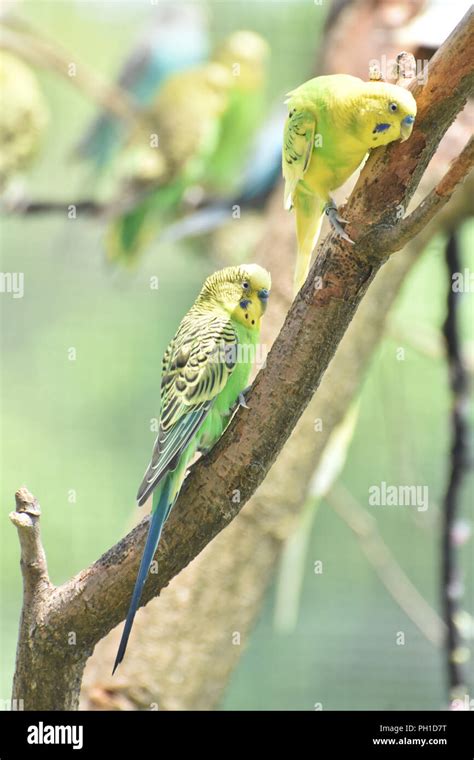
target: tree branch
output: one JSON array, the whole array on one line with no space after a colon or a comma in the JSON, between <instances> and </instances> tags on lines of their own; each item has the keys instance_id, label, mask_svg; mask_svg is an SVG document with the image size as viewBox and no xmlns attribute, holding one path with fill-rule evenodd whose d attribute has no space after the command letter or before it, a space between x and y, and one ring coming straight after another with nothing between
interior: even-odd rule
<instances>
[{"instance_id":1,"label":"tree branch","mask_svg":"<svg viewBox=\"0 0 474 760\"><path fill-rule=\"evenodd\" d=\"M378 244L382 244L383 250L388 253L398 251L422 230L449 200L458 184L462 183L474 165L474 137L471 137L459 156L453 161L451 167L436 186L416 208L409 216L402 219L398 225L391 228L387 231L377 231Z\"/></svg>"},{"instance_id":2,"label":"tree branch","mask_svg":"<svg viewBox=\"0 0 474 760\"><path fill-rule=\"evenodd\" d=\"M335 484L326 497L327 502L356 535L367 558L374 568L383 584L400 607L418 628L428 641L437 647L441 645L445 631L443 621L419 592L407 576L390 551L378 529L376 520L353 498L349 491L340 484Z\"/></svg>"},{"instance_id":3,"label":"tree branch","mask_svg":"<svg viewBox=\"0 0 474 760\"><path fill-rule=\"evenodd\" d=\"M33 215L47 213L56 213L67 216L73 207L76 213L105 220L117 217L133 209L149 195L149 191L133 191L127 187L123 193L105 201L100 201L92 199L81 199L73 201L31 199L27 197L13 198L6 196L0 199L0 211L10 214L25 215Z\"/></svg>"},{"instance_id":4,"label":"tree branch","mask_svg":"<svg viewBox=\"0 0 474 760\"><path fill-rule=\"evenodd\" d=\"M393 256L379 272L350 325L316 393L264 481L237 518L222 532L172 581L167 589L138 613L127 657L116 676L110 676L121 632L119 625L98 644L86 666L80 704L87 709L149 709L154 702L163 710L212 710L219 704L231 674L244 650L287 537L292 533L308 495L308 486L335 427L340 424L359 389L368 363L385 329L385 319L405 279L433 237L447 229L458 228L474 211L474 184L453 196L450 202L399 256ZM276 337L291 301L291 278L287 278L294 259L293 219L282 208L281 191L277 190L268 214L267 230L256 260L268 268L277 257L279 264L272 281L272 320L263 325L263 340L270 344ZM239 632L241 646L232 645L233 632ZM315 421L321 421L321 429L315 432Z\"/></svg>"},{"instance_id":5,"label":"tree branch","mask_svg":"<svg viewBox=\"0 0 474 760\"><path fill-rule=\"evenodd\" d=\"M37 595L41 595L45 588L52 588L49 579L45 554L40 540L39 523L39 517L41 513L40 506L36 498L23 486L15 493L16 510L10 513L9 517L18 530L21 552L21 566L25 593L29 600L33 600Z\"/></svg>"},{"instance_id":6,"label":"tree branch","mask_svg":"<svg viewBox=\"0 0 474 760\"><path fill-rule=\"evenodd\" d=\"M21 559L20 564L22 573L24 593L17 653L17 666L14 679L13 690L21 710L24 706L23 694L28 694L33 703L39 682L31 682L31 669L36 658L35 647L29 634L41 619L42 613L54 588L49 580L45 553L41 544L39 522L41 512L38 500L23 486L15 493L16 509L8 515L13 524L17 527L21 551Z\"/></svg>"},{"instance_id":7,"label":"tree branch","mask_svg":"<svg viewBox=\"0 0 474 760\"><path fill-rule=\"evenodd\" d=\"M413 88L419 104L419 122L409 141L375 153L368 162L351 197L348 208L357 245L349 246L330 235L324 242L307 281L292 306L269 355L266 367L258 375L248 399L250 411L239 412L213 451L194 465L166 526L158 555L159 573L148 578L142 597L142 605L149 601L234 518L264 478L312 396L369 285L386 256L373 238L368 242L369 232L379 225L395 225L399 205L407 206L439 141L472 90L474 75L469 43L474 31L474 10L470 11L433 58L429 86ZM148 528L147 517L131 533L88 568L50 594L30 638L37 656L30 669L31 683L43 680L41 694L25 686L25 694L14 693L14 698L24 698L26 709L66 709L77 704L78 688L84 664L96 642L124 618ZM45 660L54 659L54 684L45 677ZM66 645L69 632L75 632L76 647ZM16 668L22 668L22 653L19 649ZM237 491L241 496L238 504L232 498Z\"/></svg>"},{"instance_id":8,"label":"tree branch","mask_svg":"<svg viewBox=\"0 0 474 760\"><path fill-rule=\"evenodd\" d=\"M464 476L469 466L468 444L469 436L469 383L468 374L464 364L460 342L458 309L462 292L456 292L453 286L453 277L462 271L456 231L453 231L447 242L446 257L448 280L447 313L443 327L449 371L452 398L451 419L452 441L450 455L450 468L443 507L441 592L443 612L446 628L445 642L446 662L450 702L460 698L464 699L467 688L463 665L469 652L462 645L462 639L456 621L462 590L461 573L457 560L456 522L458 518L458 502Z\"/></svg>"}]
</instances>

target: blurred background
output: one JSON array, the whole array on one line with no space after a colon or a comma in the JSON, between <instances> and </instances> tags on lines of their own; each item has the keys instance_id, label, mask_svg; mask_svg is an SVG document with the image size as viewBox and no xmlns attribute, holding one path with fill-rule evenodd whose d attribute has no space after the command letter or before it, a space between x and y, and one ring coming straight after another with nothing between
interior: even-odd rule
<instances>
[{"instance_id":1,"label":"blurred background","mask_svg":"<svg viewBox=\"0 0 474 760\"><path fill-rule=\"evenodd\" d=\"M148 156L134 152L133 129L115 128L92 158L84 147L91 123L100 110L90 82L76 86L82 63L104 82L114 82L134 48L130 66L141 71L130 90L133 100L150 109L159 95L147 92L143 71L155 17L165 2L40 1L12 3L9 10L30 29L39 29L48 45L78 69L64 76L52 65L28 64L37 82L39 103L34 136L41 135L31 157L3 171L2 273L24 273L24 297L2 292L1 371L0 700L10 695L22 594L17 536L8 519L15 490L24 483L39 498L43 511L41 526L52 582L59 585L103 553L129 530L135 513L134 496L153 444L162 352L207 275L225 264L250 260L265 229L266 202L278 174L278 136L282 120L280 109L287 92L315 73L328 22L342 8L306 0L174 3L192 10L186 44L173 44L171 51L189 56L174 69L185 70L209 60L233 31L255 31L266 43L261 72L243 99L252 116L240 119L239 93L231 93L224 107L235 109L229 125L241 124L242 131L218 138L206 124L208 146L185 167L150 167ZM282 567L268 590L256 625L219 705L220 709L290 710L441 709L447 702L443 654L402 609L379 577L354 533L327 499L308 499L298 531L302 539L282 552ZM376 520L379 538L432 610L440 611L440 531L442 504L449 472L451 390L442 334L449 280L445 260L446 235L436 235L403 284L353 410L337 494L357 503ZM461 623L465 646L463 665L473 695L474 673L468 642L474 635L473 549L469 535L474 485L472 467L466 474L459 494L458 541ZM473 220L464 222L457 237L465 283L459 309L462 350L471 380L473 366ZM421 484L429 488L429 509L369 506L368 488L382 481L391 484ZM121 197L133 198L122 215L93 214L80 201L115 205ZM333 50L338 71L351 71L356 51L342 44ZM265 144L269 158L252 194L248 176ZM432 31L418 21L419 45L437 47L449 30L445 21L440 41L427 40ZM177 191L160 206L160 176ZM238 235L227 211L235 201L242 211ZM203 234L188 234L181 220L192 218ZM457 16L460 20L465 6L449 3L443 11ZM174 110L173 98L160 104L161 113ZM401 13L407 4L393 2L388 10ZM168 60L158 76L169 77ZM411 9L415 20L427 7ZM325 572L315 573L316 562L322 562ZM45 202L44 212L33 208L38 201ZM166 209L157 224L156 207ZM226 118L222 108L213 123ZM221 150L222 166L212 152Z\"/></svg>"}]
</instances>

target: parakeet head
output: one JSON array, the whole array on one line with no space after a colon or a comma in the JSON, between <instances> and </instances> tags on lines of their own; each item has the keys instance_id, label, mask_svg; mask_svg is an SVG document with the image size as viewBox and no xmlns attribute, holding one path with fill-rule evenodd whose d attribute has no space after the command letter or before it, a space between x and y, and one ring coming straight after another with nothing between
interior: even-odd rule
<instances>
[{"instance_id":1,"label":"parakeet head","mask_svg":"<svg viewBox=\"0 0 474 760\"><path fill-rule=\"evenodd\" d=\"M400 139L404 142L411 135L417 110L416 102L410 91L400 86L383 82L371 82L364 85L365 94L361 100L358 116L365 129L370 129L371 133L369 142L371 147L376 147Z\"/></svg>"},{"instance_id":2,"label":"parakeet head","mask_svg":"<svg viewBox=\"0 0 474 760\"><path fill-rule=\"evenodd\" d=\"M243 265L225 268L208 277L204 284L198 300L207 303L212 302L225 310L230 317L250 329L258 329L260 325L260 320L265 311L270 293L271 285L271 278L269 273L258 265L252 263Z\"/></svg>"},{"instance_id":3,"label":"parakeet head","mask_svg":"<svg viewBox=\"0 0 474 760\"><path fill-rule=\"evenodd\" d=\"M257 89L261 86L265 77L265 73L270 51L268 43L259 35L252 31L240 30L229 35L216 50L212 60L223 64L230 71L234 79L234 87L241 89Z\"/></svg>"}]
</instances>

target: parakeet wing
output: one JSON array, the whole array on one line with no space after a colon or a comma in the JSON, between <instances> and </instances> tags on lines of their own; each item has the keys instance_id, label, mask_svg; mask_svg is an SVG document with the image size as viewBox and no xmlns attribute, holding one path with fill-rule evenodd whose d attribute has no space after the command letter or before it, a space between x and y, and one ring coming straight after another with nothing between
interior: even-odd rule
<instances>
[{"instance_id":1,"label":"parakeet wing","mask_svg":"<svg viewBox=\"0 0 474 760\"><path fill-rule=\"evenodd\" d=\"M282 169L285 182L285 208L289 209L292 205L293 194L297 184L303 177L309 165L314 145L316 122L314 115L308 110L292 109L285 124L282 157Z\"/></svg>"},{"instance_id":2,"label":"parakeet wing","mask_svg":"<svg viewBox=\"0 0 474 760\"><path fill-rule=\"evenodd\" d=\"M163 371L161 387L161 410L160 425L151 460L137 494L137 502L142 505L164 475L175 468L180 456L208 414L216 397L224 387L235 366L237 337L230 319L223 315L210 314L190 317L184 320L178 332L165 353L163 360Z\"/></svg>"}]
</instances>

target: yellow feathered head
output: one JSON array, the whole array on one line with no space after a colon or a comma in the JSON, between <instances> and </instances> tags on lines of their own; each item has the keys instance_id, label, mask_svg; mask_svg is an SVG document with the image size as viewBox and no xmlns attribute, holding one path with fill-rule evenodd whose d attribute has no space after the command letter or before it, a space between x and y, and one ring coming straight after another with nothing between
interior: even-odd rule
<instances>
[{"instance_id":1,"label":"yellow feathered head","mask_svg":"<svg viewBox=\"0 0 474 760\"><path fill-rule=\"evenodd\" d=\"M261 318L266 308L271 288L271 277L268 271L256 264L245 264L238 266L230 267L220 270L209 277L205 282L199 297L199 302L217 305L225 310L230 317L250 329L255 329L259 327Z\"/></svg>"},{"instance_id":2,"label":"yellow feathered head","mask_svg":"<svg viewBox=\"0 0 474 760\"><path fill-rule=\"evenodd\" d=\"M364 92L360 100L360 106L358 110L358 119L372 133L369 137L370 147L385 145L397 139L404 141L410 137L413 127L417 111L416 101L410 91L400 86L383 82L364 83Z\"/></svg>"}]
</instances>

